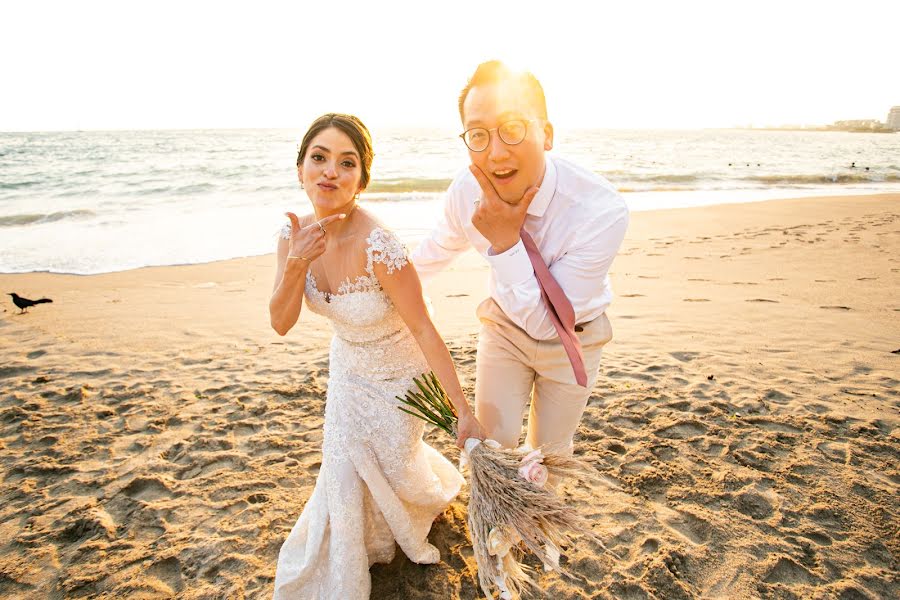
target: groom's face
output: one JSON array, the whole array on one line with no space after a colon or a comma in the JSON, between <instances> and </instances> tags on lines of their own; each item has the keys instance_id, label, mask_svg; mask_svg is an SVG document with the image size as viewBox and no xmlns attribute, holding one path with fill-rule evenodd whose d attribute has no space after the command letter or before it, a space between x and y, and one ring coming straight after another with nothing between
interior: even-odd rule
<instances>
[{"instance_id":1,"label":"groom's face","mask_svg":"<svg viewBox=\"0 0 900 600\"><path fill-rule=\"evenodd\" d=\"M553 129L551 124L542 118L537 107L528 92L521 84L511 81L500 82L471 88L463 104L464 130L479 127L490 129L490 140L487 148L479 152L469 150L470 161L485 173L499 195L506 202L517 203L529 187L540 184L543 177L545 166L544 152L552 148ZM525 121L527 134L519 144L508 144L499 137L497 128L511 120Z\"/></svg>"}]
</instances>

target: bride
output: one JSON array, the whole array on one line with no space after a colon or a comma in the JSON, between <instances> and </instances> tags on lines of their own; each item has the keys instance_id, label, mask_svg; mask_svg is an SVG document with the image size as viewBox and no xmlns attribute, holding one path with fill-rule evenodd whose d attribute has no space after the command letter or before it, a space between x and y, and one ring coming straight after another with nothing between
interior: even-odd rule
<instances>
[{"instance_id":1,"label":"bride","mask_svg":"<svg viewBox=\"0 0 900 600\"><path fill-rule=\"evenodd\" d=\"M367 599L372 586L368 569L374 562L391 562L397 544L414 563L431 564L440 561L438 549L426 541L432 522L457 494L464 480L453 465L421 439L425 423L399 410L396 398L414 387L412 378L432 369L441 380L459 415L459 446L467 437L485 438L481 427L467 403L445 344L429 318L417 275L401 242L358 205L359 193L368 185L373 154L370 134L358 117L330 112L313 122L300 144L297 162L297 175L313 206L314 214L300 218L291 212L278 244L275 284L269 307L272 327L283 336L296 325L303 305L329 319L333 325L321 466L316 485L299 518L281 548L276 569L274 599Z\"/></svg>"}]
</instances>

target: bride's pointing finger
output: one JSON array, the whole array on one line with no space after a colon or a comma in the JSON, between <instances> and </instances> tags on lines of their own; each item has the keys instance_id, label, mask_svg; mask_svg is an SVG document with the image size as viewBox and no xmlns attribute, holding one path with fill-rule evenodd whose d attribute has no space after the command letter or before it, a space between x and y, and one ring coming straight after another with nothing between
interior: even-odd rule
<instances>
[{"instance_id":1,"label":"bride's pointing finger","mask_svg":"<svg viewBox=\"0 0 900 600\"><path fill-rule=\"evenodd\" d=\"M339 214L328 216L318 221L318 224L323 228L327 227L332 222L346 218L346 214L342 213Z\"/></svg>"},{"instance_id":2,"label":"bride's pointing finger","mask_svg":"<svg viewBox=\"0 0 900 600\"><path fill-rule=\"evenodd\" d=\"M295 213L290 212L284 213L289 219L291 223L291 238L295 237L297 233L300 229L299 220Z\"/></svg>"}]
</instances>

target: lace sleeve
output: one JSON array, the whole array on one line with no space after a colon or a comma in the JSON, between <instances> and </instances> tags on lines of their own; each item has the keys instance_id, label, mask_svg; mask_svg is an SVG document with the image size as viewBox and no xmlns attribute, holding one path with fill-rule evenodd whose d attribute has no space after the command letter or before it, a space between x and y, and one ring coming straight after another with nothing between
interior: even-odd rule
<instances>
[{"instance_id":1,"label":"lace sleeve","mask_svg":"<svg viewBox=\"0 0 900 600\"><path fill-rule=\"evenodd\" d=\"M291 227L290 223L286 223L279 231L279 235L281 239L289 240L291 232Z\"/></svg>"},{"instance_id":2,"label":"lace sleeve","mask_svg":"<svg viewBox=\"0 0 900 600\"><path fill-rule=\"evenodd\" d=\"M367 239L367 271L374 276L373 266L377 262L386 265L388 274L400 269L408 264L408 256L407 249L393 233L377 227L372 231Z\"/></svg>"}]
</instances>

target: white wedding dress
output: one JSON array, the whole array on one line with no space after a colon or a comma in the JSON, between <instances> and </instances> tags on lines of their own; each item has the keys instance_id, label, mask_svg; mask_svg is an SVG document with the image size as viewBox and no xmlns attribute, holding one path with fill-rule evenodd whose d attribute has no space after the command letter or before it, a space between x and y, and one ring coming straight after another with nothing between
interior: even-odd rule
<instances>
[{"instance_id":1,"label":"white wedding dress","mask_svg":"<svg viewBox=\"0 0 900 600\"><path fill-rule=\"evenodd\" d=\"M395 541L412 561L428 565L440 561L438 549L426 541L433 521L457 494L465 480L451 463L421 439L425 423L399 410L397 398L415 387L411 378L429 370L423 354L376 278L374 263L385 264L389 273L408 265L406 250L393 234L377 226L365 239L366 271L355 279L347 278L334 295L320 292L311 268L305 284L305 307L330 319L334 332L330 350L330 377L327 390L321 468L313 491L298 520L280 550L277 565L274 594L275 600L368 599L371 587L369 568L374 562L390 562L395 554Z\"/></svg>"}]
</instances>

